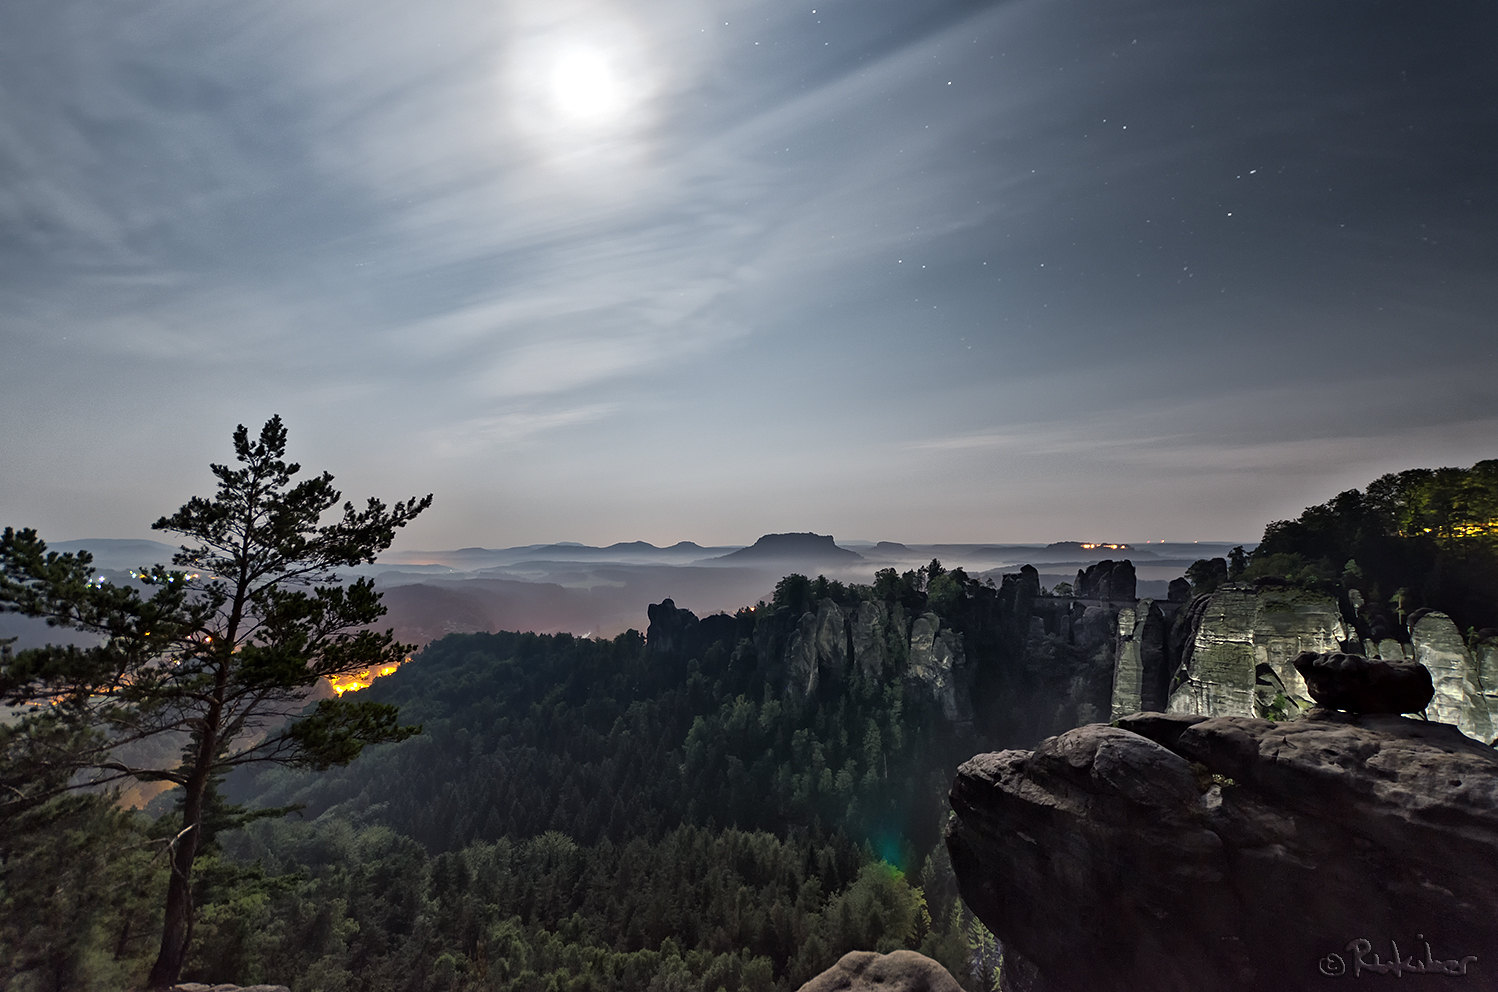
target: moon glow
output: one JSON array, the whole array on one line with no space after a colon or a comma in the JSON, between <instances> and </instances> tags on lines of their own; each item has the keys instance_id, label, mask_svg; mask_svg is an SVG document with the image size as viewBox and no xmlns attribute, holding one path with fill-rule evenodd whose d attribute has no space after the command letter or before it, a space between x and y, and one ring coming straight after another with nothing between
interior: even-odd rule
<instances>
[{"instance_id":1,"label":"moon glow","mask_svg":"<svg viewBox=\"0 0 1498 992\"><path fill-rule=\"evenodd\" d=\"M565 118L582 125L606 125L628 109L631 100L625 83L606 54L591 47L580 46L562 52L556 59L548 75L547 88L554 109Z\"/></svg>"},{"instance_id":2,"label":"moon glow","mask_svg":"<svg viewBox=\"0 0 1498 992\"><path fill-rule=\"evenodd\" d=\"M584 5L558 11L518 33L507 60L509 110L521 136L549 163L581 166L606 160L614 163L637 158L645 149L661 84L659 60L651 57L647 37L616 10L600 5Z\"/></svg>"}]
</instances>

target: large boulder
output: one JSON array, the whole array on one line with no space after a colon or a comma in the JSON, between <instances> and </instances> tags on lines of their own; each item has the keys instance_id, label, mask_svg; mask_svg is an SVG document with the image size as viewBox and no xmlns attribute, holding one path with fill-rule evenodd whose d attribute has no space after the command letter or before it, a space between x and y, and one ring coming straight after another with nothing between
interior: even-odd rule
<instances>
[{"instance_id":1,"label":"large boulder","mask_svg":"<svg viewBox=\"0 0 1498 992\"><path fill-rule=\"evenodd\" d=\"M1387 661L1338 652L1328 653L1304 652L1294 659L1294 666L1304 679L1310 694L1319 704L1334 709L1370 714L1423 712L1433 699L1434 691L1430 670L1419 664Z\"/></svg>"},{"instance_id":2,"label":"large boulder","mask_svg":"<svg viewBox=\"0 0 1498 992\"><path fill-rule=\"evenodd\" d=\"M911 950L898 950L883 955L869 951L855 951L847 953L833 966L802 986L799 992L962 992L960 985L947 970L934 960Z\"/></svg>"},{"instance_id":3,"label":"large boulder","mask_svg":"<svg viewBox=\"0 0 1498 992\"><path fill-rule=\"evenodd\" d=\"M1080 728L1042 742L1036 749L979 755L961 766L952 788L947 842L963 898L1005 947L1005 970L1036 992L1239 990L1258 992L1322 988L1331 976L1367 977L1378 962L1386 970L1397 943L1401 972L1458 974L1462 988L1498 989L1498 796L1498 753L1448 726L1392 715L1357 715L1316 708L1295 722L1153 713Z\"/></svg>"}]
</instances>

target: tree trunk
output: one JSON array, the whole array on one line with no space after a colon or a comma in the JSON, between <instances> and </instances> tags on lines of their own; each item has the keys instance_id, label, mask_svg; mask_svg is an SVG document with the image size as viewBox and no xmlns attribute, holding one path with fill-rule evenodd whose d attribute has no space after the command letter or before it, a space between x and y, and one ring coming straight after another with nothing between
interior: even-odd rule
<instances>
[{"instance_id":1,"label":"tree trunk","mask_svg":"<svg viewBox=\"0 0 1498 992\"><path fill-rule=\"evenodd\" d=\"M200 836L204 797L209 777L207 767L200 761L199 767L186 784L183 811L184 830L176 841L170 857L171 870L164 917L161 947L147 982L148 989L166 989L178 983L188 952L193 916L191 874Z\"/></svg>"}]
</instances>

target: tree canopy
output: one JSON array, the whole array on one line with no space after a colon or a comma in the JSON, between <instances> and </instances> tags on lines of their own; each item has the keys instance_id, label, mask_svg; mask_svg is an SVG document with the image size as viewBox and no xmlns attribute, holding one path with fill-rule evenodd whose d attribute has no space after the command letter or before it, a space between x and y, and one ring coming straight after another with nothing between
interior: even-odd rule
<instances>
[{"instance_id":1,"label":"tree canopy","mask_svg":"<svg viewBox=\"0 0 1498 992\"><path fill-rule=\"evenodd\" d=\"M15 817L70 791L106 789L132 780L180 786L181 830L168 843L172 874L166 893L161 950L148 982L154 988L176 983L192 936L192 867L212 817L225 814L215 784L237 766L273 763L321 769L350 762L367 744L405 739L418 729L399 726L396 707L366 700L326 699L303 713L317 681L400 662L410 648L370 628L385 612L369 579L340 584L335 569L373 561L402 527L431 505L432 496L387 505L372 497L361 510L346 501L334 522L321 521L342 499L329 473L296 481L302 467L285 461L286 429L274 416L253 441L242 424L232 436L238 467L213 464L218 490L212 498L195 497L152 526L185 538L170 568L159 565L135 573L138 584L112 584L95 575L89 553L51 553L34 530L6 528L0 538L0 608L98 636L94 646L54 645L5 654L0 661L0 698L23 714L0 731L0 815Z\"/></svg>"},{"instance_id":2,"label":"tree canopy","mask_svg":"<svg viewBox=\"0 0 1498 992\"><path fill-rule=\"evenodd\" d=\"M1470 468L1413 469L1376 478L1364 491L1349 490L1320 505L1309 507L1295 520L1270 522L1253 557L1247 577L1276 576L1306 581L1333 581L1358 590L1368 602L1408 613L1423 606L1447 612L1462 628L1498 628L1498 463L1497 459L1479 462Z\"/></svg>"}]
</instances>

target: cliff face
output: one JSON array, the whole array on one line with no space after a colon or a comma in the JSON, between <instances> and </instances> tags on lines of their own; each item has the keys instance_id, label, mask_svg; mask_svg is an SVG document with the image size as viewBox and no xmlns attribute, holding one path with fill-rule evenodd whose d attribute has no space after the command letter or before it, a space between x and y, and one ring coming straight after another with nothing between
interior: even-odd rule
<instances>
[{"instance_id":1,"label":"cliff face","mask_svg":"<svg viewBox=\"0 0 1498 992\"><path fill-rule=\"evenodd\" d=\"M1430 669L1436 694L1425 714L1428 719L1455 724L1465 733L1484 741L1492 741L1498 733L1498 640L1486 637L1470 647L1448 615L1435 611L1422 611L1412 617L1410 656Z\"/></svg>"},{"instance_id":2,"label":"cliff face","mask_svg":"<svg viewBox=\"0 0 1498 992\"><path fill-rule=\"evenodd\" d=\"M1279 704L1281 710L1292 703L1297 710L1312 705L1305 684L1290 662L1302 651L1324 652L1341 650L1350 636L1335 599L1295 588L1269 587L1258 589L1235 584L1194 602L1189 610L1190 632L1166 707L1169 712L1205 716L1233 715L1266 716ZM1115 715L1133 711L1125 702Z\"/></svg>"},{"instance_id":3,"label":"cliff face","mask_svg":"<svg viewBox=\"0 0 1498 992\"><path fill-rule=\"evenodd\" d=\"M876 683L903 677L915 693L938 704L948 721L1023 744L1086 723L1145 710L1210 717L1235 715L1285 720L1313 704L1293 660L1301 652L1346 652L1394 661L1419 661L1431 670L1437 693L1425 715L1488 743L1498 736L1498 631L1469 644L1447 615L1430 611L1415 613L1404 627L1392 620L1371 622L1354 589L1345 600L1283 583L1231 584L1190 600L1177 585L1168 600L1135 599L1135 572L1129 561L1104 561L1078 574L1077 596L1041 595L1037 572L1028 566L939 613L929 605L903 605L895 600L816 600L798 613L784 606L753 630L755 656L789 695L806 697L853 674ZM734 644L732 617L697 617L667 602L651 608L650 645L667 653L722 636Z\"/></svg>"},{"instance_id":4,"label":"cliff face","mask_svg":"<svg viewBox=\"0 0 1498 992\"><path fill-rule=\"evenodd\" d=\"M1498 890L1498 753L1447 726L1396 716L1341 713L1319 708L1292 722L1137 713L1116 727L1092 724L1046 740L1034 750L981 754L962 766L953 785L947 841L963 898L1004 945L1006 987L1043 992L1167 992L1208 989L1277 991L1322 988L1329 978L1384 975L1394 954L1402 973L1451 976L1464 987L1498 989L1494 892Z\"/></svg>"},{"instance_id":5,"label":"cliff face","mask_svg":"<svg viewBox=\"0 0 1498 992\"><path fill-rule=\"evenodd\" d=\"M1423 715L1429 720L1454 725L1470 736L1489 743L1498 732L1498 641L1488 637L1470 646L1447 615L1431 610L1411 616L1406 643L1387 637L1377 640L1358 637L1356 616L1347 616L1334 597L1289 586L1230 585L1192 602L1178 622L1179 658L1172 663L1169 633L1159 624L1147 626L1148 600L1120 609L1113 717L1156 706L1147 693L1151 659L1162 659L1173 670L1164 710L1184 715L1286 717L1312 706L1304 681L1291 663L1301 651L1330 652L1342 650L1391 661L1418 661L1431 670L1437 695Z\"/></svg>"},{"instance_id":6,"label":"cliff face","mask_svg":"<svg viewBox=\"0 0 1498 992\"><path fill-rule=\"evenodd\" d=\"M802 613L785 641L784 660L787 673L786 691L792 695L811 696L825 680L839 680L855 668L862 677L878 682L894 676L903 676L917 693L938 703L946 720L959 725L972 722L971 677L961 632L945 627L936 613L922 613L907 626L902 610L892 614L886 603L866 601L846 610L830 599L823 599L815 612Z\"/></svg>"},{"instance_id":7,"label":"cliff face","mask_svg":"<svg viewBox=\"0 0 1498 992\"><path fill-rule=\"evenodd\" d=\"M877 683L901 677L915 694L937 704L946 720L960 727L971 726L973 679L963 633L947 625L935 612L924 612L908 622L903 606L877 601L862 601L844 606L828 597L798 616L783 606L765 623L754 625L752 642L744 640L744 650L752 652L752 661L768 672L780 672L785 695L795 698L813 697L826 685L836 685L853 674ZM700 656L714 642L732 645L739 641L735 618L721 614L700 618L668 600L649 606L648 647L655 655Z\"/></svg>"}]
</instances>

